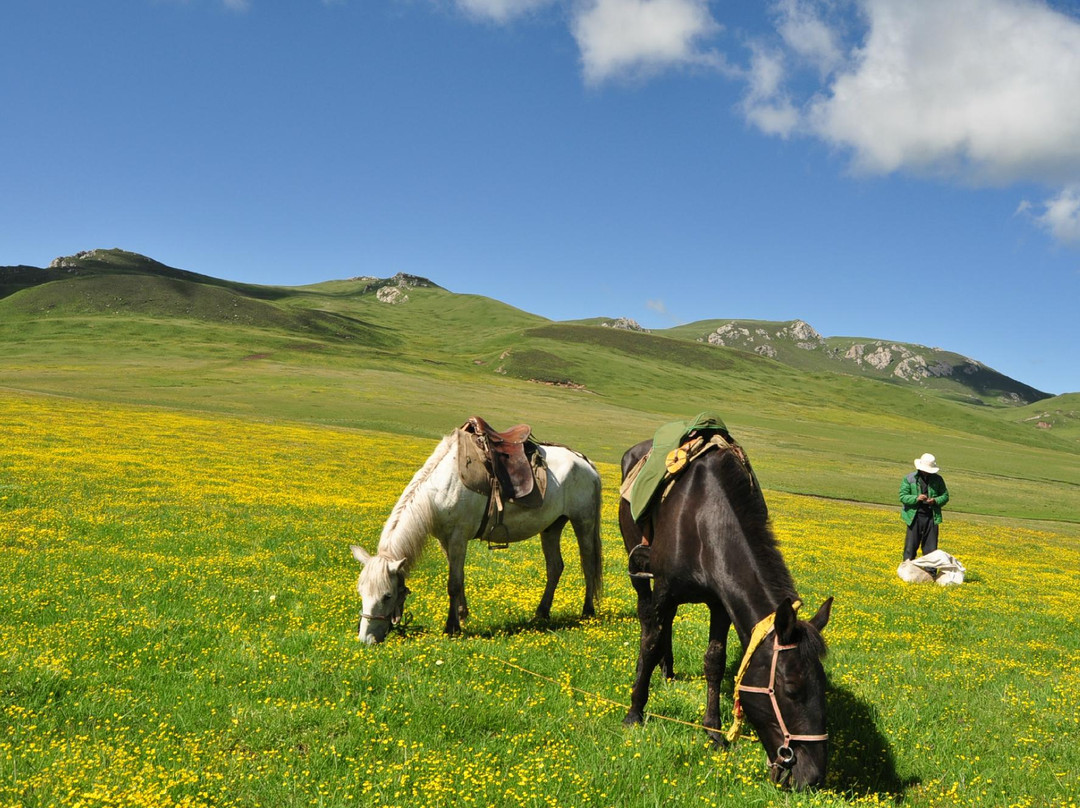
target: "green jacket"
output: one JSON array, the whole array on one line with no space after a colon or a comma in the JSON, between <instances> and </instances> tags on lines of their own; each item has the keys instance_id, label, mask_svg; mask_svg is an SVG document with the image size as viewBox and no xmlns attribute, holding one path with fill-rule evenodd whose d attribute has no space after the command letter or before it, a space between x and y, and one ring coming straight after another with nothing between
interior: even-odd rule
<instances>
[{"instance_id":1,"label":"green jacket","mask_svg":"<svg viewBox=\"0 0 1080 808\"><path fill-rule=\"evenodd\" d=\"M920 492L918 481L918 471L914 471L903 478L899 492L899 499L902 504L901 515L906 524L911 525L918 510L918 504L917 499ZM927 474L927 496L936 501L931 506L935 523L941 524L942 520L941 508L949 501L949 494L943 479L939 474Z\"/></svg>"}]
</instances>

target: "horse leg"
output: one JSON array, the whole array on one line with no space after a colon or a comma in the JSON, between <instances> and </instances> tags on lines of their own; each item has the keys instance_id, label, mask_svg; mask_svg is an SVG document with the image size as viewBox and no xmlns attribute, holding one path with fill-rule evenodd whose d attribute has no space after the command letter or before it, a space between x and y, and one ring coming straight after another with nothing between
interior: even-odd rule
<instances>
[{"instance_id":1,"label":"horse leg","mask_svg":"<svg viewBox=\"0 0 1080 808\"><path fill-rule=\"evenodd\" d=\"M673 630L669 629L666 634L666 640L662 652L659 664L662 673L667 680L673 680L675 677L673 666L673 649L672 644ZM676 613L672 613L672 622Z\"/></svg>"},{"instance_id":2,"label":"horse leg","mask_svg":"<svg viewBox=\"0 0 1080 808\"><path fill-rule=\"evenodd\" d=\"M648 698L652 672L671 648L671 631L676 607L667 605L650 608L651 603L656 602L655 593L645 605L639 588L639 617L641 624L641 636L638 661L631 696L631 706L623 721L626 726L643 722L645 708ZM639 582L635 582L635 589Z\"/></svg>"},{"instance_id":3,"label":"horse leg","mask_svg":"<svg viewBox=\"0 0 1080 808\"><path fill-rule=\"evenodd\" d=\"M721 605L710 605L710 619L709 640L704 661L704 671L707 684L706 707L703 725L712 729L707 734L715 746L727 746L721 729L722 725L719 710L721 682L726 668L726 642L730 626L730 617Z\"/></svg>"},{"instance_id":4,"label":"horse leg","mask_svg":"<svg viewBox=\"0 0 1080 808\"><path fill-rule=\"evenodd\" d=\"M585 592L582 616L586 618L595 616L594 600L599 596L602 585L602 564L601 541L599 530L599 506L595 505L593 509L584 514L571 516L570 520L578 543L579 553L585 585ZM598 502L600 495L598 491L596 495Z\"/></svg>"},{"instance_id":5,"label":"horse leg","mask_svg":"<svg viewBox=\"0 0 1080 808\"><path fill-rule=\"evenodd\" d=\"M447 555L449 570L448 580L449 612L444 631L449 635L455 635L461 632L461 621L467 618L469 613L465 596L464 581L464 567L467 545L467 540L454 535L443 544Z\"/></svg>"},{"instance_id":6,"label":"horse leg","mask_svg":"<svg viewBox=\"0 0 1080 808\"><path fill-rule=\"evenodd\" d=\"M546 564L546 586L541 600L535 612L536 620L549 620L554 593L564 569L564 563L561 553L561 533L566 522L566 518L561 518L540 533L543 552Z\"/></svg>"}]
</instances>

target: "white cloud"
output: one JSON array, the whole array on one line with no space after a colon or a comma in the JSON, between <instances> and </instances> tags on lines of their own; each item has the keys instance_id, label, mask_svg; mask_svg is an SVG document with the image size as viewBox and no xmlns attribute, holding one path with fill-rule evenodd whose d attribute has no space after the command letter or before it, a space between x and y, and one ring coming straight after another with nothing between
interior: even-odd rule
<instances>
[{"instance_id":1,"label":"white cloud","mask_svg":"<svg viewBox=\"0 0 1080 808\"><path fill-rule=\"evenodd\" d=\"M746 83L740 110L749 123L764 133L787 138L797 134L817 138L850 155L855 172L886 175L897 172L945 178L971 184L1041 183L1056 191L1052 197L1027 209L1035 221L1061 241L1080 241L1080 20L1039 0L773 0L770 13L776 29L769 40L748 40L750 58L746 68L734 69L710 41L722 30L710 11L710 0L454 0L457 7L474 17L502 23L556 4L568 16L587 84L641 77L675 67L708 65ZM248 0L223 0L232 7L246 8Z\"/></svg>"},{"instance_id":2,"label":"white cloud","mask_svg":"<svg viewBox=\"0 0 1080 808\"><path fill-rule=\"evenodd\" d=\"M615 79L648 75L673 67L693 65L725 66L722 57L707 45L706 40L722 30L709 11L709 0L453 0L456 6L471 17L503 24L545 7L557 5L564 7L580 52L583 73L587 82L594 84Z\"/></svg>"},{"instance_id":3,"label":"white cloud","mask_svg":"<svg viewBox=\"0 0 1080 808\"><path fill-rule=\"evenodd\" d=\"M1060 242L1080 245L1080 185L1071 185L1043 204L1041 213L1032 213L1036 222ZM1031 212L1038 207L1024 201L1019 212Z\"/></svg>"},{"instance_id":4,"label":"white cloud","mask_svg":"<svg viewBox=\"0 0 1080 808\"><path fill-rule=\"evenodd\" d=\"M541 7L552 3L558 0L456 0L457 5L468 14L475 17L489 19L498 23L503 23Z\"/></svg>"},{"instance_id":5,"label":"white cloud","mask_svg":"<svg viewBox=\"0 0 1080 808\"><path fill-rule=\"evenodd\" d=\"M1035 0L862 0L869 30L864 44L853 51L849 64L835 75L827 94L809 105L809 130L831 143L851 150L856 169L875 174L902 170L957 177L975 183L1080 180L1080 22Z\"/></svg>"},{"instance_id":6,"label":"white cloud","mask_svg":"<svg viewBox=\"0 0 1080 808\"><path fill-rule=\"evenodd\" d=\"M668 308L665 302L661 299L651 299L646 301L646 307L657 314L665 321L673 325L678 325L679 319Z\"/></svg>"},{"instance_id":7,"label":"white cloud","mask_svg":"<svg viewBox=\"0 0 1080 808\"><path fill-rule=\"evenodd\" d=\"M1059 191L1040 206L1026 202L1029 215L1058 240L1080 243L1080 21L1040 0L854 0L862 25L858 41L846 41L842 19L828 17L842 7L833 0L774 0L773 11L777 35L770 44L753 41L741 110L748 121L765 133L785 137L801 134L818 138L850 154L855 172L885 175L898 172L940 177L976 185L1040 182ZM807 69L817 74L811 83L804 81Z\"/></svg>"},{"instance_id":8,"label":"white cloud","mask_svg":"<svg viewBox=\"0 0 1080 808\"><path fill-rule=\"evenodd\" d=\"M820 16L819 9L810 0L780 0L776 5L777 29L786 45L802 59L816 68L822 77L826 76L841 64L844 57L838 33Z\"/></svg>"},{"instance_id":9,"label":"white cloud","mask_svg":"<svg viewBox=\"0 0 1080 808\"><path fill-rule=\"evenodd\" d=\"M609 79L646 74L673 66L719 64L719 56L704 46L704 40L721 29L709 12L707 0L587 0L576 8L572 24L573 33L580 50L585 78L590 83L598 83Z\"/></svg>"},{"instance_id":10,"label":"white cloud","mask_svg":"<svg viewBox=\"0 0 1080 808\"><path fill-rule=\"evenodd\" d=\"M787 137L799 126L801 114L782 87L787 70L783 52L754 45L752 49L751 65L745 76L748 86L748 91L742 105L744 114L748 121L767 134Z\"/></svg>"}]
</instances>

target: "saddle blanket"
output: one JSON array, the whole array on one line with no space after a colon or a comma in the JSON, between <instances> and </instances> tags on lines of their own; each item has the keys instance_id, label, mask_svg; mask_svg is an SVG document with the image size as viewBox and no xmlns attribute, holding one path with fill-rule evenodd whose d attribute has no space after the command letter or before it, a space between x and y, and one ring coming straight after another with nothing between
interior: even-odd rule
<instances>
[{"instance_id":1,"label":"saddle blanket","mask_svg":"<svg viewBox=\"0 0 1080 808\"><path fill-rule=\"evenodd\" d=\"M682 468L688 460L686 455L679 456L678 452L692 433L727 433L726 424L712 412L702 412L689 421L674 421L659 427L654 435L652 449L628 474L621 490L622 496L630 502L632 516L636 521L647 510L657 491L668 477ZM671 462L676 468L669 470L669 456L673 456Z\"/></svg>"}]
</instances>

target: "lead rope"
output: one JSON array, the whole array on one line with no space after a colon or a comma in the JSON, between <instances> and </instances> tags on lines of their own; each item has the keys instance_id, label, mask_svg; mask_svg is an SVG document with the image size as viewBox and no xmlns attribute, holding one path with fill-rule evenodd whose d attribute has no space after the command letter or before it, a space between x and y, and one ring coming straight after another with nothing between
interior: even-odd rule
<instances>
[{"instance_id":1,"label":"lead rope","mask_svg":"<svg viewBox=\"0 0 1080 808\"><path fill-rule=\"evenodd\" d=\"M592 692L559 681L497 657L481 654L480 658L491 660L529 675L546 682L550 683L596 700L622 709L629 710L630 706ZM650 718L669 722L714 733L722 733L722 727L710 727L700 724L649 712L643 713Z\"/></svg>"}]
</instances>

